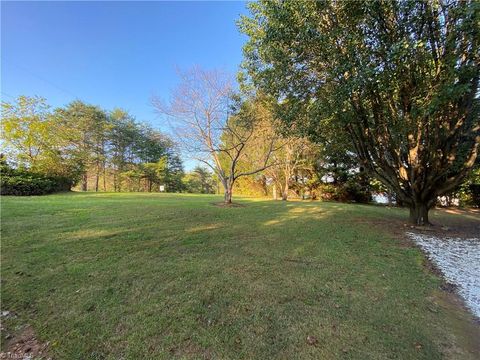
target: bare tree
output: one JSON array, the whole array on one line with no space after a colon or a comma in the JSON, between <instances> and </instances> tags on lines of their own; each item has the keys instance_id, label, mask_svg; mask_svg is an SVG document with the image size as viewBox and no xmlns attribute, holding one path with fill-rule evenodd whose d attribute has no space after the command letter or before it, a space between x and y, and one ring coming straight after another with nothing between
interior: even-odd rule
<instances>
[{"instance_id":1,"label":"bare tree","mask_svg":"<svg viewBox=\"0 0 480 360\"><path fill-rule=\"evenodd\" d=\"M187 71L179 71L180 84L173 92L169 102L164 104L157 96L152 99L153 106L159 113L167 117L179 144L185 153L189 154L192 158L206 165L214 171L224 188L224 204L231 204L234 183L238 178L260 172L271 166L271 156L275 148L275 137L273 133L265 134L270 130L262 125L263 121L257 121L262 112L255 112L256 104L251 101L242 101L234 96L234 90L232 82L228 75L218 70L205 70L197 66ZM256 160L249 163L248 155L245 150L247 146L261 136L268 141L263 141L257 152ZM238 168L240 163L249 165L247 170Z\"/></svg>"}]
</instances>

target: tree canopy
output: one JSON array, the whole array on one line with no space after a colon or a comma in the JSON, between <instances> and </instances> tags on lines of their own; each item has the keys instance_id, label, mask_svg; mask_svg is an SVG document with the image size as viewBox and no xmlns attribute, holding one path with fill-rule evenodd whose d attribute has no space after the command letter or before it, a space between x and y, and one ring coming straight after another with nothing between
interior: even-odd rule
<instances>
[{"instance_id":1,"label":"tree canopy","mask_svg":"<svg viewBox=\"0 0 480 360\"><path fill-rule=\"evenodd\" d=\"M7 156L8 161L16 167L48 176L69 177L71 185L81 181L81 189L85 191L93 188L96 192L100 189L118 191L147 191L158 190L160 185L165 185L168 191L182 191L183 166L174 143L169 137L148 125L137 122L133 117L125 111L117 108L110 112L78 100L52 111L43 98L22 96L12 102L2 102L2 131L3 139L2 150Z\"/></svg>"},{"instance_id":2,"label":"tree canopy","mask_svg":"<svg viewBox=\"0 0 480 360\"><path fill-rule=\"evenodd\" d=\"M364 168L396 194L397 198L410 207L412 222L419 224L428 223L428 211L435 203L438 196L448 193L459 186L475 162L480 141L479 106L478 90L479 80L480 3L476 1L433 1L429 2L407 1L277 1L265 0L250 4L251 16L240 19L239 28L250 38L244 49L246 79L278 101L277 116L317 140L325 127L348 134L355 152Z\"/></svg>"}]
</instances>

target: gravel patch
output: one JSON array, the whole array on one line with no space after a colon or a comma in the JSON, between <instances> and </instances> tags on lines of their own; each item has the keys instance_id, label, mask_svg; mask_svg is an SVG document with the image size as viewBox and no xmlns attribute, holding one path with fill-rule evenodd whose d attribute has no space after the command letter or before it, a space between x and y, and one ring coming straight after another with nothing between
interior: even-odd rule
<instances>
[{"instance_id":1,"label":"gravel patch","mask_svg":"<svg viewBox=\"0 0 480 360\"><path fill-rule=\"evenodd\" d=\"M476 317L480 318L480 238L442 238L425 234L407 233L408 236L426 253L428 257L443 274L447 281L457 286L458 294L464 299L467 306L473 313Z\"/></svg>"}]
</instances>

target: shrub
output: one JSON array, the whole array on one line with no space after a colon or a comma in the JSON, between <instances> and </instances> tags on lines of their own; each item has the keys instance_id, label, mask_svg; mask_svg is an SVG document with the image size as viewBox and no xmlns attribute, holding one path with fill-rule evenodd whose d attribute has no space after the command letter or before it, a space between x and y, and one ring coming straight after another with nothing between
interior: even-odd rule
<instances>
[{"instance_id":1,"label":"shrub","mask_svg":"<svg viewBox=\"0 0 480 360\"><path fill-rule=\"evenodd\" d=\"M344 186L345 194L346 192L347 201L362 203L369 203L372 198L370 187L368 183L364 178L360 177L355 177L348 179Z\"/></svg>"},{"instance_id":2,"label":"shrub","mask_svg":"<svg viewBox=\"0 0 480 360\"><path fill-rule=\"evenodd\" d=\"M318 187L317 191L319 192L320 199L325 200L330 200L344 202L350 202L367 203L371 201L371 192L368 186L354 178L348 180L344 183L338 184L322 184Z\"/></svg>"},{"instance_id":3,"label":"shrub","mask_svg":"<svg viewBox=\"0 0 480 360\"><path fill-rule=\"evenodd\" d=\"M14 169L10 167L3 161L0 167L1 172L0 185L0 191L1 195L14 195L18 196L41 195L57 192L65 191L69 191L73 185L72 179L59 176L52 176L36 173L21 169Z\"/></svg>"},{"instance_id":4,"label":"shrub","mask_svg":"<svg viewBox=\"0 0 480 360\"><path fill-rule=\"evenodd\" d=\"M480 207L480 184L470 184L469 187L470 202L472 206L479 207Z\"/></svg>"}]
</instances>

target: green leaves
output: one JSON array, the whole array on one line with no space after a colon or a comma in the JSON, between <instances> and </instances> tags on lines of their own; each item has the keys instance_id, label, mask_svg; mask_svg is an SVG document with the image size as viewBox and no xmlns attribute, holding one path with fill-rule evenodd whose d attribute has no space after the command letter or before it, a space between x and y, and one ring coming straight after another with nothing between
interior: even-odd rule
<instances>
[{"instance_id":1,"label":"green leaves","mask_svg":"<svg viewBox=\"0 0 480 360\"><path fill-rule=\"evenodd\" d=\"M353 1L334 2L288 1L277 2L264 0L254 4L250 18L241 18L239 28L250 38L244 49L245 56L243 66L251 81L259 91L271 96L282 105L275 109L281 119L318 142L325 141L323 133L347 131L357 154L371 172L381 180L393 191L412 202L414 198L431 199L457 186L472 165L480 138L478 123L480 12L477 1L452 1L448 6L434 2L397 1L393 2ZM460 165L454 175L448 169L453 159ZM406 177L396 178L401 169L406 170Z\"/></svg>"},{"instance_id":2,"label":"green leaves","mask_svg":"<svg viewBox=\"0 0 480 360\"><path fill-rule=\"evenodd\" d=\"M82 176L84 183L88 180L88 175L95 175L97 179L97 190L100 173L107 177L107 171L113 173L114 183L113 190L121 190L121 181L117 182L123 172L126 178L141 178L158 183L160 178L173 191L181 191L181 179L183 172L181 161L170 138L146 125L136 122L134 118L121 109L115 109L109 114L101 108L79 101L72 102L63 108L58 108L51 112L44 98L20 96L14 103L2 103L2 134L4 142L2 151L6 152L8 159L16 165L49 176L69 177L72 183L78 182ZM161 171L167 172L160 176Z\"/></svg>"}]
</instances>

